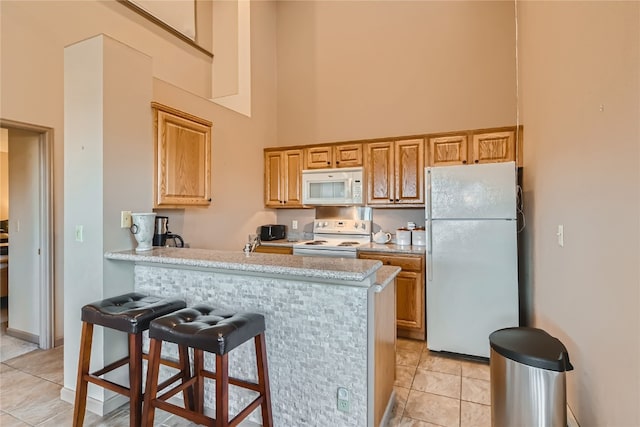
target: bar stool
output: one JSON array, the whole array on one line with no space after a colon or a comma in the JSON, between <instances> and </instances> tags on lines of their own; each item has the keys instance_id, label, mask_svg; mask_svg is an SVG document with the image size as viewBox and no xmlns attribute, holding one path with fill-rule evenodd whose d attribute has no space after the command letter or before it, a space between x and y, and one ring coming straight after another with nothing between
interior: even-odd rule
<instances>
[{"instance_id":1,"label":"bar stool","mask_svg":"<svg viewBox=\"0 0 640 427\"><path fill-rule=\"evenodd\" d=\"M150 322L156 318L186 307L185 301L174 298L167 299L136 293L129 293L84 305L81 316L82 328L73 421L73 427L81 427L85 417L88 382L129 397L130 401L130 427L140 426L141 422L143 394L142 389L142 360L145 356L142 350L142 333L149 328ZM127 333L129 355L116 361L93 373L89 372L93 331L94 324ZM129 388L99 377L111 371L129 363ZM183 348L180 352L180 363L163 360L163 364L168 365L180 370L176 377L190 377L190 370L187 349ZM193 402L184 402L193 407ZM185 395L185 400L190 396Z\"/></svg>"},{"instance_id":2,"label":"bar stool","mask_svg":"<svg viewBox=\"0 0 640 427\"><path fill-rule=\"evenodd\" d=\"M151 322L149 333L151 340L149 352L149 362L143 416L144 426L153 426L155 407L200 424L219 427L235 426L255 409L261 405L263 427L272 427L273 423L267 364L264 315L242 312L235 313L201 304L159 318ZM157 396L158 389L159 357L163 341L194 348L194 372L191 378L161 396ZM258 384L230 377L228 373L229 352L254 337L258 376ZM259 392L258 397L229 421L229 384ZM204 378L214 379L216 383L216 419L204 415ZM180 407L166 401L180 391L187 391L192 388L195 399L195 410ZM204 369L204 351L216 354L215 359L216 371L212 372Z\"/></svg>"}]
</instances>

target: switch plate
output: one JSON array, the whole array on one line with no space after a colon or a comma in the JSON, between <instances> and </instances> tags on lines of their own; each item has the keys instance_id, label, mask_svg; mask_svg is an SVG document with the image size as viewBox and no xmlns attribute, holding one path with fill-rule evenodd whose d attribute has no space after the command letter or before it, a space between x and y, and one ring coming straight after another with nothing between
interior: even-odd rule
<instances>
[{"instance_id":1,"label":"switch plate","mask_svg":"<svg viewBox=\"0 0 640 427\"><path fill-rule=\"evenodd\" d=\"M562 247L564 246L564 226L562 225L558 225L557 230L557 241L559 246Z\"/></svg>"},{"instance_id":2,"label":"switch plate","mask_svg":"<svg viewBox=\"0 0 640 427\"><path fill-rule=\"evenodd\" d=\"M292 228L293 230L297 230L298 228L298 221L296 220L292 220Z\"/></svg>"},{"instance_id":3,"label":"switch plate","mask_svg":"<svg viewBox=\"0 0 640 427\"><path fill-rule=\"evenodd\" d=\"M349 406L350 408L349 399L349 392L346 388L342 387L338 387L337 394L337 409L344 412L349 412Z\"/></svg>"},{"instance_id":4,"label":"switch plate","mask_svg":"<svg viewBox=\"0 0 640 427\"><path fill-rule=\"evenodd\" d=\"M131 211L121 211L121 228L130 228L132 224L132 222Z\"/></svg>"},{"instance_id":5,"label":"switch plate","mask_svg":"<svg viewBox=\"0 0 640 427\"><path fill-rule=\"evenodd\" d=\"M75 228L75 240L78 242L83 242L83 226L81 225L76 225Z\"/></svg>"}]
</instances>

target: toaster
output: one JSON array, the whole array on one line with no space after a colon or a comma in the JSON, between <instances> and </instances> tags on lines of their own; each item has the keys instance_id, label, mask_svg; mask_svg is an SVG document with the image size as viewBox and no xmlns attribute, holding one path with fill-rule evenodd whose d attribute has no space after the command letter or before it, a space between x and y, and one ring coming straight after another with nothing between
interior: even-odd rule
<instances>
[{"instance_id":1,"label":"toaster","mask_svg":"<svg viewBox=\"0 0 640 427\"><path fill-rule=\"evenodd\" d=\"M260 241L267 241L285 239L286 229L285 225L270 224L268 225L262 225L260 228Z\"/></svg>"}]
</instances>

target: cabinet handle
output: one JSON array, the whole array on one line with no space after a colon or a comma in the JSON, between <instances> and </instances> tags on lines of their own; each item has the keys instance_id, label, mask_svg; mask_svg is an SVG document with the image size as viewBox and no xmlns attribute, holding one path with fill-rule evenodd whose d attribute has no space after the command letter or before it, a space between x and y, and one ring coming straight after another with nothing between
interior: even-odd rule
<instances>
[{"instance_id":1,"label":"cabinet handle","mask_svg":"<svg viewBox=\"0 0 640 427\"><path fill-rule=\"evenodd\" d=\"M212 200L212 198L209 198L208 201L211 202Z\"/></svg>"},{"instance_id":2,"label":"cabinet handle","mask_svg":"<svg viewBox=\"0 0 640 427\"><path fill-rule=\"evenodd\" d=\"M336 160L336 164L339 164L341 162L337 161Z\"/></svg>"},{"instance_id":3,"label":"cabinet handle","mask_svg":"<svg viewBox=\"0 0 640 427\"><path fill-rule=\"evenodd\" d=\"M389 199L390 203L391 202L395 201L393 199Z\"/></svg>"},{"instance_id":4,"label":"cabinet handle","mask_svg":"<svg viewBox=\"0 0 640 427\"><path fill-rule=\"evenodd\" d=\"M390 261L386 261L386 265L391 265L391 262Z\"/></svg>"},{"instance_id":5,"label":"cabinet handle","mask_svg":"<svg viewBox=\"0 0 640 427\"><path fill-rule=\"evenodd\" d=\"M468 162L465 160L463 160L462 163L465 164Z\"/></svg>"},{"instance_id":6,"label":"cabinet handle","mask_svg":"<svg viewBox=\"0 0 640 427\"><path fill-rule=\"evenodd\" d=\"M327 161L327 165L330 165L330 163L331 162Z\"/></svg>"},{"instance_id":7,"label":"cabinet handle","mask_svg":"<svg viewBox=\"0 0 640 427\"><path fill-rule=\"evenodd\" d=\"M399 202L401 200L399 199L395 199L395 202Z\"/></svg>"},{"instance_id":8,"label":"cabinet handle","mask_svg":"<svg viewBox=\"0 0 640 427\"><path fill-rule=\"evenodd\" d=\"M475 162L476 164L479 163L479 160L476 159Z\"/></svg>"}]
</instances>

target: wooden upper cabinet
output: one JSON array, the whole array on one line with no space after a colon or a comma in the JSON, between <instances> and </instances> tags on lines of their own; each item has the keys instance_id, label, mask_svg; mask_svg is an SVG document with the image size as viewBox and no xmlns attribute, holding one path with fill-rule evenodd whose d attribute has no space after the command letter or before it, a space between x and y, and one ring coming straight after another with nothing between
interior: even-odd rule
<instances>
[{"instance_id":1,"label":"wooden upper cabinet","mask_svg":"<svg viewBox=\"0 0 640 427\"><path fill-rule=\"evenodd\" d=\"M410 139L410 140L395 141L395 203L406 204L424 204L424 183L423 183L425 163L424 162L424 139Z\"/></svg>"},{"instance_id":2,"label":"wooden upper cabinet","mask_svg":"<svg viewBox=\"0 0 640 427\"><path fill-rule=\"evenodd\" d=\"M393 203L395 193L394 178L394 153L392 140L385 142L378 142L366 144L365 160L366 164L365 169L366 173L367 191L367 203L376 205Z\"/></svg>"},{"instance_id":3,"label":"wooden upper cabinet","mask_svg":"<svg viewBox=\"0 0 640 427\"><path fill-rule=\"evenodd\" d=\"M472 139L473 152L472 157L474 163L487 163L516 161L515 133L515 129L512 130L492 132L474 133Z\"/></svg>"},{"instance_id":4,"label":"wooden upper cabinet","mask_svg":"<svg viewBox=\"0 0 640 427\"><path fill-rule=\"evenodd\" d=\"M466 164L467 162L468 144L468 137L466 133L462 134L456 135L437 136L429 137L429 148L428 150L430 159L427 163L431 166L440 166Z\"/></svg>"},{"instance_id":5,"label":"wooden upper cabinet","mask_svg":"<svg viewBox=\"0 0 640 427\"><path fill-rule=\"evenodd\" d=\"M365 157L365 168L367 179L367 203L371 205L419 205L424 203L424 187L423 183L424 169L424 139L410 139L410 140L376 142L366 144Z\"/></svg>"},{"instance_id":6,"label":"wooden upper cabinet","mask_svg":"<svg viewBox=\"0 0 640 427\"><path fill-rule=\"evenodd\" d=\"M303 158L303 149L292 149L290 150L265 151L265 175L264 179L265 185L265 206L273 208L297 208L302 207L301 193L301 177Z\"/></svg>"},{"instance_id":7,"label":"wooden upper cabinet","mask_svg":"<svg viewBox=\"0 0 640 427\"><path fill-rule=\"evenodd\" d=\"M362 143L355 143L353 144L347 144L320 146L314 146L305 149L305 169L337 168L362 166L363 162L363 150Z\"/></svg>"},{"instance_id":8,"label":"wooden upper cabinet","mask_svg":"<svg viewBox=\"0 0 640 427\"><path fill-rule=\"evenodd\" d=\"M152 105L154 125L154 152L155 156L154 177L154 207L162 207L166 208L192 206L205 206L210 204L211 200L210 190L211 186L211 122L206 120L155 102Z\"/></svg>"}]
</instances>

